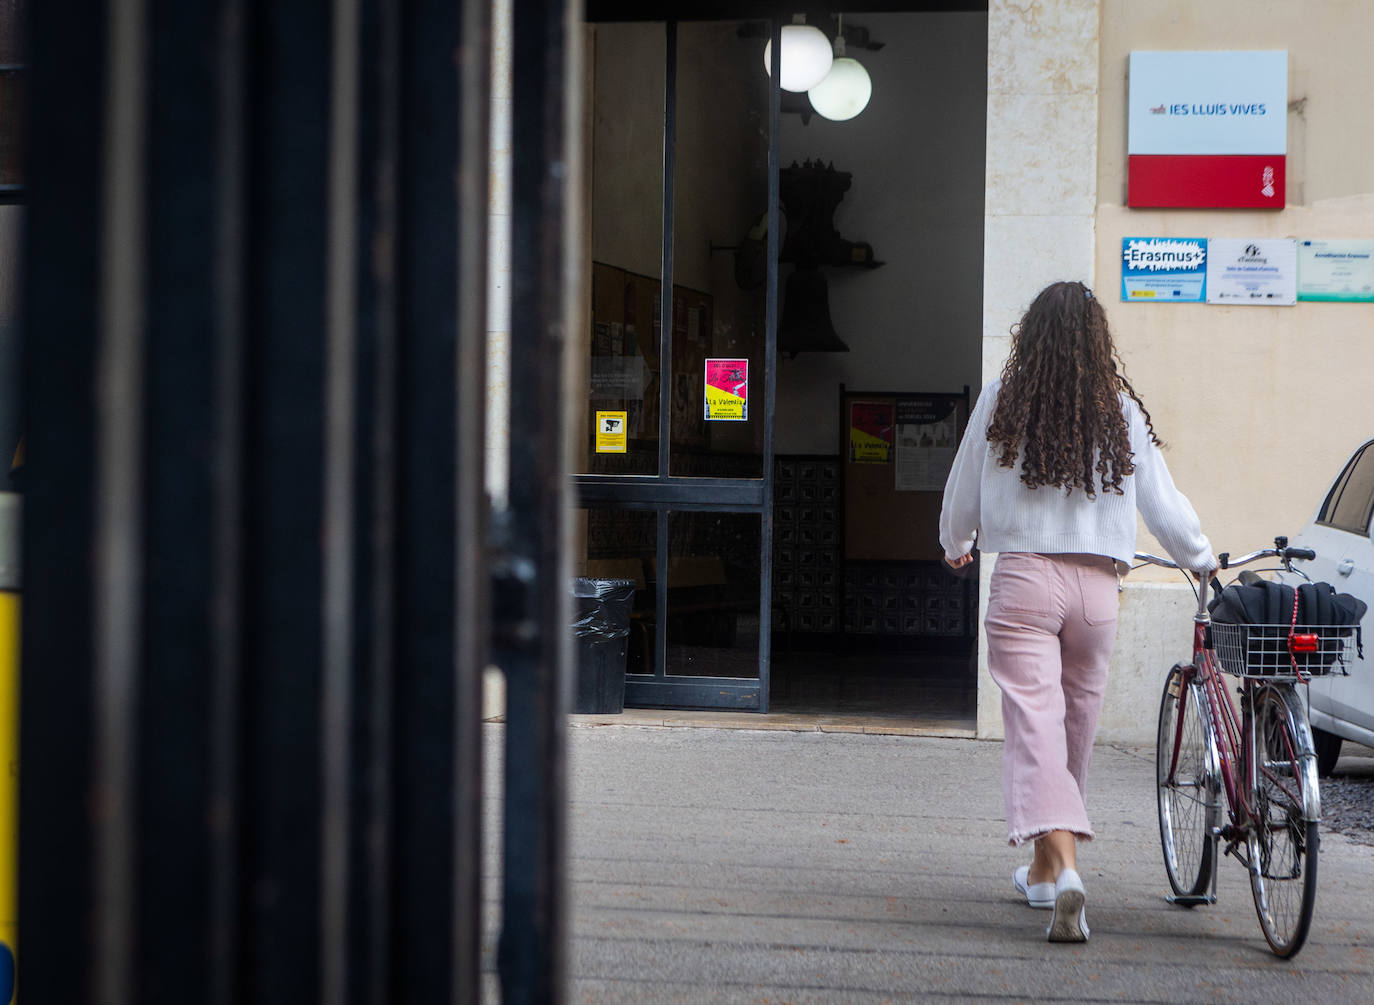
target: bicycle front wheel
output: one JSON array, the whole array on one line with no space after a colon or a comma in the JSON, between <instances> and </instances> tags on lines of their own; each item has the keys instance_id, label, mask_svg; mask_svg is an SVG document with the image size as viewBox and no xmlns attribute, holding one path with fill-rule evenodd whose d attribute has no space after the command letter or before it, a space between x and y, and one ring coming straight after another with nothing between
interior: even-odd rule
<instances>
[{"instance_id":1,"label":"bicycle front wheel","mask_svg":"<svg viewBox=\"0 0 1374 1005\"><path fill-rule=\"evenodd\" d=\"M1252 891L1261 928L1273 952L1287 959L1299 951L1308 936L1316 894L1319 800L1316 760L1305 715L1291 685L1259 687L1254 698L1255 777L1252 790L1253 830L1250 869Z\"/></svg>"},{"instance_id":2,"label":"bicycle front wheel","mask_svg":"<svg viewBox=\"0 0 1374 1005\"><path fill-rule=\"evenodd\" d=\"M1214 835L1220 812L1220 776L1210 718L1202 688L1177 665L1168 674L1160 706L1156 752L1158 815L1165 868L1171 887L1177 896L1200 896L1208 889L1215 866L1216 843Z\"/></svg>"}]
</instances>

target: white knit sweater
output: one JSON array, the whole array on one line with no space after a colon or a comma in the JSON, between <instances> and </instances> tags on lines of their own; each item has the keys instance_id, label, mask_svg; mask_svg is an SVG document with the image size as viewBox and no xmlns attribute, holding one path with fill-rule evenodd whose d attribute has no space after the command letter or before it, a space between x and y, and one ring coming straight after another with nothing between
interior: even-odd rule
<instances>
[{"instance_id":1,"label":"white knit sweater","mask_svg":"<svg viewBox=\"0 0 1374 1005\"><path fill-rule=\"evenodd\" d=\"M1081 553L1103 555L1130 564L1135 552L1137 507L1147 527L1180 566L1197 572L1214 568L1217 564L1194 509L1173 482L1162 454L1149 436L1145 419L1136 403L1123 393L1122 406L1128 422L1135 472L1122 480L1122 496L1098 490L1095 496L1043 486L1032 490L1020 481L1023 453L1012 468L1001 467L986 435L1000 387L999 379L986 384L972 413L946 485L940 521L940 542L950 560L969 553L976 542L986 552Z\"/></svg>"}]
</instances>

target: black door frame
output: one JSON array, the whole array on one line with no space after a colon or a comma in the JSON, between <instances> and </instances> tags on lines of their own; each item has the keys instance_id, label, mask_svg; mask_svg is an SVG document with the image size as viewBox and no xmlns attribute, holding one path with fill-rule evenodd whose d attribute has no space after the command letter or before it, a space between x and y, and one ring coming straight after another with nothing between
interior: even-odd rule
<instances>
[{"instance_id":1,"label":"black door frame","mask_svg":"<svg viewBox=\"0 0 1374 1005\"><path fill-rule=\"evenodd\" d=\"M764 438L762 478L748 479L674 476L670 473L671 405L663 389L672 387L672 296L660 297L660 395L657 474L651 475L574 475L573 480L578 506L655 511L657 569L668 568L668 513L692 511L751 513L760 517L759 678L686 677L666 674L668 593L667 576L656 576L653 675L633 675L626 680L626 704L660 707L710 707L767 712L771 650L774 412L775 408L779 191L778 159L780 111L779 65L781 20L770 21L773 66L769 82L768 210L763 416ZM661 289L673 289L675 226L677 20L665 21L665 58ZM647 19L642 12L635 18L619 17L614 20Z\"/></svg>"}]
</instances>

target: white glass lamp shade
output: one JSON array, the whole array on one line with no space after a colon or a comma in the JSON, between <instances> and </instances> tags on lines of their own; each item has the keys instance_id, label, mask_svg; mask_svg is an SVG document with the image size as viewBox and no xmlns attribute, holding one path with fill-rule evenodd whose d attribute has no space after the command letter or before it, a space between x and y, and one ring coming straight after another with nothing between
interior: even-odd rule
<instances>
[{"instance_id":1,"label":"white glass lamp shade","mask_svg":"<svg viewBox=\"0 0 1374 1005\"><path fill-rule=\"evenodd\" d=\"M869 74L861 64L852 58L842 57L833 60L833 64L827 76L808 91L809 101L817 113L829 120L840 121L851 119L864 110L872 95L872 83Z\"/></svg>"},{"instance_id":2,"label":"white glass lamp shade","mask_svg":"<svg viewBox=\"0 0 1374 1005\"><path fill-rule=\"evenodd\" d=\"M822 80L830 71L833 61L832 45L823 32L815 26L802 24L789 24L781 27L781 55L780 88L795 92L805 92ZM771 75L771 38L764 49L764 64L766 72Z\"/></svg>"}]
</instances>

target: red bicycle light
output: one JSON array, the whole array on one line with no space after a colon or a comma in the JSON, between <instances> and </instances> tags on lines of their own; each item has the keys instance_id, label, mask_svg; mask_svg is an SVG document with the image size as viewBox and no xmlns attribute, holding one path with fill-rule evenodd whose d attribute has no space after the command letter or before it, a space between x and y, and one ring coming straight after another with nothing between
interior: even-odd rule
<instances>
[{"instance_id":1,"label":"red bicycle light","mask_svg":"<svg viewBox=\"0 0 1374 1005\"><path fill-rule=\"evenodd\" d=\"M1289 647L1291 653L1314 653L1318 651L1318 636L1314 634L1299 634L1295 633L1289 635Z\"/></svg>"}]
</instances>

